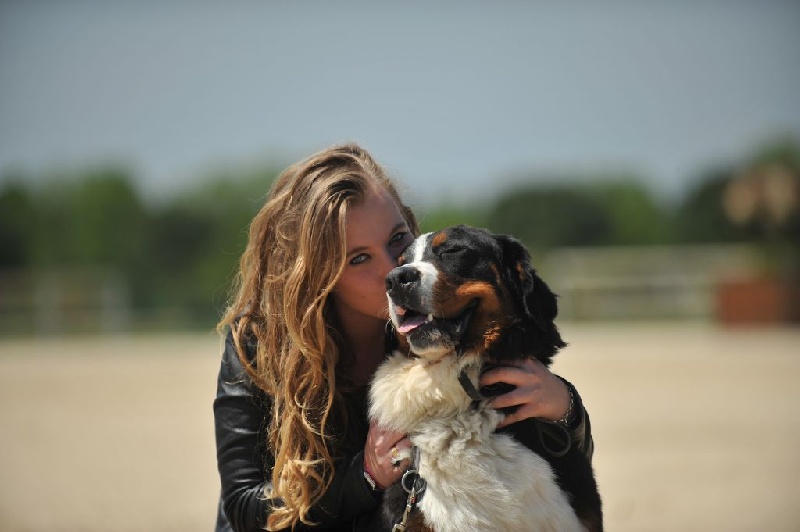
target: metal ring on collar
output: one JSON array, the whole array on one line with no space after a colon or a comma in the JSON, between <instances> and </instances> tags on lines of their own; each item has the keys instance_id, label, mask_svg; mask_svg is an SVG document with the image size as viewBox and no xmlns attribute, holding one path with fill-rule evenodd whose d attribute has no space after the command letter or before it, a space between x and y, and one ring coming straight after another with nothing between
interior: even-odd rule
<instances>
[{"instance_id":1,"label":"metal ring on collar","mask_svg":"<svg viewBox=\"0 0 800 532\"><path fill-rule=\"evenodd\" d=\"M405 492L411 494L421 494L426 488L426 482L418 473L416 469L408 469L403 475L401 481L401 485Z\"/></svg>"}]
</instances>

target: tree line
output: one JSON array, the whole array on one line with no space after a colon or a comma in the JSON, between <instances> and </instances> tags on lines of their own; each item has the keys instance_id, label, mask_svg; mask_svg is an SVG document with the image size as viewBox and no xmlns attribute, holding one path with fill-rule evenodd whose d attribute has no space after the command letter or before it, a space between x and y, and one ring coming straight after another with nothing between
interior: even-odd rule
<instances>
[{"instance_id":1,"label":"tree line","mask_svg":"<svg viewBox=\"0 0 800 532\"><path fill-rule=\"evenodd\" d=\"M134 175L124 167L104 166L48 179L32 179L21 173L5 175L0 186L0 272L41 272L55 269L110 268L125 280L135 312L145 314L164 308L180 309L186 323L206 328L213 324L227 300L230 283L246 240L249 221L260 207L279 169L269 167L235 175L227 174L204 179L181 194L155 201L144 199ZM424 231L463 222L516 236L537 253L564 246L637 246L734 242L777 245L798 252L800 244L800 148L789 140L762 148L746 161L720 167L701 175L679 201L664 204L635 176L612 176L591 180L566 177L544 179L535 175L479 204L432 206L417 210Z\"/></svg>"}]
</instances>

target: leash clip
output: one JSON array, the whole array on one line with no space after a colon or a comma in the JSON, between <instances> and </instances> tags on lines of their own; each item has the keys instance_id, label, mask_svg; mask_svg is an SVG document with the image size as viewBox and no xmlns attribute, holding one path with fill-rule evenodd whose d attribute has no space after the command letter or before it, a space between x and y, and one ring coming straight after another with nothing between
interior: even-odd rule
<instances>
[{"instance_id":1,"label":"leash clip","mask_svg":"<svg viewBox=\"0 0 800 532\"><path fill-rule=\"evenodd\" d=\"M427 486L426 481L418 473L416 469L408 469L403 475L401 481L401 485L404 490L410 497L420 495L424 492ZM410 480L410 486L409 483L409 478Z\"/></svg>"},{"instance_id":2,"label":"leash clip","mask_svg":"<svg viewBox=\"0 0 800 532\"><path fill-rule=\"evenodd\" d=\"M392 532L405 532L407 523L410 515L419 500L417 495L422 495L427 487L427 483L419 474L417 469L419 462L419 449L414 447L414 454L412 467L405 472L401 480L401 485L403 489L408 495L404 512L400 522L393 526Z\"/></svg>"}]
</instances>

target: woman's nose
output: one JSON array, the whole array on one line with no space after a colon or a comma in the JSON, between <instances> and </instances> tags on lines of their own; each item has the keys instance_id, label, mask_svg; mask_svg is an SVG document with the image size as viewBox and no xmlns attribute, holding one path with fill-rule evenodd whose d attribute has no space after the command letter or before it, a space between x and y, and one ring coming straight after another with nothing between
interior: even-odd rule
<instances>
[{"instance_id":1,"label":"woman's nose","mask_svg":"<svg viewBox=\"0 0 800 532\"><path fill-rule=\"evenodd\" d=\"M388 250L382 254L382 258L383 258L381 266L383 270L383 276L388 275L397 265L397 257Z\"/></svg>"}]
</instances>

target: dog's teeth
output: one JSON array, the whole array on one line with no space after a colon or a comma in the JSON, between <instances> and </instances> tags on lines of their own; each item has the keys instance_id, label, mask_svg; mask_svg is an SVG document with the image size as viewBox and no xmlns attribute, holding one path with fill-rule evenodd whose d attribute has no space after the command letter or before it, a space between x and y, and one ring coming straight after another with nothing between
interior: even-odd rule
<instances>
[{"instance_id":1,"label":"dog's teeth","mask_svg":"<svg viewBox=\"0 0 800 532\"><path fill-rule=\"evenodd\" d=\"M428 314L427 319L427 321L433 321L433 314Z\"/></svg>"},{"instance_id":2,"label":"dog's teeth","mask_svg":"<svg viewBox=\"0 0 800 532\"><path fill-rule=\"evenodd\" d=\"M405 315L406 311L406 309L402 307L398 306L395 306L395 312L398 316L402 316Z\"/></svg>"}]
</instances>

